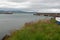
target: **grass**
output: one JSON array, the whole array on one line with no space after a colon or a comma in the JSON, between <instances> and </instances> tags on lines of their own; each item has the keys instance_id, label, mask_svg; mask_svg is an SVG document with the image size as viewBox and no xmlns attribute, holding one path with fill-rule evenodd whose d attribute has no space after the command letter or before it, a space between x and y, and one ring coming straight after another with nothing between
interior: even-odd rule
<instances>
[{"instance_id":1,"label":"grass","mask_svg":"<svg viewBox=\"0 0 60 40\"><path fill-rule=\"evenodd\" d=\"M60 40L60 25L56 24L55 22L57 22L53 19L51 20L41 20L36 22L26 23L25 24L23 28L19 30L14 31L16 32L11 33L11 36L5 40Z\"/></svg>"}]
</instances>

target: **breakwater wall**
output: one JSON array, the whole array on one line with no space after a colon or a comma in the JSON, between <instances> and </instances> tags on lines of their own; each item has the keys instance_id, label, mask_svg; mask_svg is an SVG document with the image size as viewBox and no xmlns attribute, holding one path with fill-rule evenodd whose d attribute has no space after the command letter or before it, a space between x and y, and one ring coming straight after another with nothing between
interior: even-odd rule
<instances>
[{"instance_id":1,"label":"breakwater wall","mask_svg":"<svg viewBox=\"0 0 60 40\"><path fill-rule=\"evenodd\" d=\"M38 16L42 15L47 16L59 17L60 17L60 13L37 13L33 15L40 15Z\"/></svg>"}]
</instances>

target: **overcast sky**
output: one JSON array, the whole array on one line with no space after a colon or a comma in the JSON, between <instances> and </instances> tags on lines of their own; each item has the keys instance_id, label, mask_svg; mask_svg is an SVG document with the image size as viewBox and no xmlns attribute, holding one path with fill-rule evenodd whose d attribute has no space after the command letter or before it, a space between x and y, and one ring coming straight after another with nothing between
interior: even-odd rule
<instances>
[{"instance_id":1,"label":"overcast sky","mask_svg":"<svg viewBox=\"0 0 60 40\"><path fill-rule=\"evenodd\" d=\"M15 8L21 10L27 11L31 11L44 12L60 12L60 0L0 0L0 8Z\"/></svg>"}]
</instances>

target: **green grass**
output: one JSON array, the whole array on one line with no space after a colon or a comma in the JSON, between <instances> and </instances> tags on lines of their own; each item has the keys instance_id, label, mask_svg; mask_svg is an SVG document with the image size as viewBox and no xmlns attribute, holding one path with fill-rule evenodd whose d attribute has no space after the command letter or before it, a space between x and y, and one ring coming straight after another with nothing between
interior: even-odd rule
<instances>
[{"instance_id":1,"label":"green grass","mask_svg":"<svg viewBox=\"0 0 60 40\"><path fill-rule=\"evenodd\" d=\"M37 22L32 23L34 22L30 23L26 23L22 29L18 30L14 31L16 32L11 33L11 36L5 40L60 40L60 25L58 25L54 22L57 22L53 19L51 20L45 20L41 21L41 20Z\"/></svg>"}]
</instances>

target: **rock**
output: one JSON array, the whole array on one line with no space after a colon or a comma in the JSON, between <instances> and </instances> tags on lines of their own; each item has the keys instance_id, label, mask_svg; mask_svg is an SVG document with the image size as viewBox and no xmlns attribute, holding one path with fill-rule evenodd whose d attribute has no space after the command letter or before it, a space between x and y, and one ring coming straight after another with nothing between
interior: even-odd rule
<instances>
[{"instance_id":1,"label":"rock","mask_svg":"<svg viewBox=\"0 0 60 40\"><path fill-rule=\"evenodd\" d=\"M3 40L5 40L9 38L10 36L9 35L5 35L2 39Z\"/></svg>"}]
</instances>

